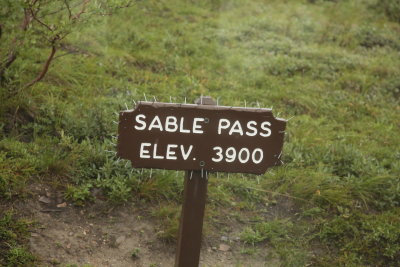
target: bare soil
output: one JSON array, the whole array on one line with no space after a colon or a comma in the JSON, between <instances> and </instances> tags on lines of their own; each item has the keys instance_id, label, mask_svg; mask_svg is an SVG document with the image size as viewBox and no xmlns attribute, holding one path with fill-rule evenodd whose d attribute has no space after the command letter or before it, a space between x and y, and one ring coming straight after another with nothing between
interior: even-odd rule
<instances>
[{"instance_id":1,"label":"bare soil","mask_svg":"<svg viewBox=\"0 0 400 267\"><path fill-rule=\"evenodd\" d=\"M36 224L30 238L30 250L39 257L44 266L66 266L70 264L97 266L123 267L128 266L149 267L174 266L176 244L162 242L157 236L157 224L145 206L138 207L134 204L116 207L111 206L100 199L85 207L76 207L64 201L59 193L37 187L35 196L28 201L15 203L15 208L26 217L30 217ZM243 253L243 245L239 240L238 236L243 226L228 223L225 227L229 228L229 236L205 236L202 246L200 266L208 267L215 266L236 266L240 267L279 266L279 262L263 254L267 249L263 248L261 252L250 255Z\"/></svg>"}]
</instances>

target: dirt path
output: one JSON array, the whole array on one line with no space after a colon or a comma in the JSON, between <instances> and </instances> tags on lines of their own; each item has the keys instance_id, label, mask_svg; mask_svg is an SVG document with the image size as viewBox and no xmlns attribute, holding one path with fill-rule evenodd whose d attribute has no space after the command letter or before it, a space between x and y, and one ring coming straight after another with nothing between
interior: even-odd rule
<instances>
[{"instance_id":1,"label":"dirt path","mask_svg":"<svg viewBox=\"0 0 400 267\"><path fill-rule=\"evenodd\" d=\"M104 266L123 267L128 266L149 267L174 266L175 244L166 244L158 239L156 233L156 223L146 215L146 209L128 206L113 208L99 200L85 208L77 208L68 204L64 207L57 207L54 203L54 198L43 199L43 195L38 194L36 202L31 200L24 203L19 203L17 208L37 222L37 226L30 239L30 245L32 252L39 256L44 264L50 266L65 266L69 264L97 266ZM248 255L241 253L243 246L238 240L237 233L242 229L232 229L232 235L228 237L206 237L202 247L200 266L236 266L241 267L278 266L277 262L265 264L265 256L259 253L255 255Z\"/></svg>"}]
</instances>

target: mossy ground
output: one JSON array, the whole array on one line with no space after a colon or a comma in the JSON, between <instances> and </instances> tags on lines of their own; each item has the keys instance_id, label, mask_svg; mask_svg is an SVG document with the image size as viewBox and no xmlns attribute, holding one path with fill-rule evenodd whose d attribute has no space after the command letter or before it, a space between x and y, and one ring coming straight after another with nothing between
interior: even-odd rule
<instances>
[{"instance_id":1,"label":"mossy ground","mask_svg":"<svg viewBox=\"0 0 400 267\"><path fill-rule=\"evenodd\" d=\"M62 190L68 200L78 205L90 205L94 190L100 189L105 198L113 204L144 201L154 204L154 211L149 213L160 220L160 239L174 241L181 200L183 173L131 169L129 163L115 158L116 112L133 106L133 100L156 97L157 101L191 102L202 94L218 98L220 105L273 107L276 116L289 118L283 156L284 165L273 169L261 176L223 175L210 177L208 209L206 219L206 234L219 234L218 223L229 217L246 224L240 231L244 254L262 254L266 248L272 248L271 258L279 258L283 266L396 266L400 260L400 128L400 26L394 10L400 6L397 1L213 1L139 1L133 6L89 25L71 35L43 81L26 90L16 90L41 70L37 60L46 58L49 49L33 46L23 52L7 74L7 82L1 86L0 155L0 196L3 204L30 197L29 184L44 183ZM24 242L15 237L20 231L6 222L12 218L7 212L2 218L0 232L2 238L0 263L8 265L18 253L19 266L29 266L34 259L23 247ZM278 213L272 218L267 210L282 201L290 201L295 207L295 212ZM14 236L5 238L3 233Z\"/></svg>"}]
</instances>

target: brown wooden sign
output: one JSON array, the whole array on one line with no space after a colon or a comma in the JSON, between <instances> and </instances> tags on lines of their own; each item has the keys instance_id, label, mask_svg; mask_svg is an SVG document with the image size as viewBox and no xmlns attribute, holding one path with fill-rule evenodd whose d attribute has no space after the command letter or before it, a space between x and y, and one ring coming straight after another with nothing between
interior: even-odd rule
<instances>
[{"instance_id":1,"label":"brown wooden sign","mask_svg":"<svg viewBox=\"0 0 400 267\"><path fill-rule=\"evenodd\" d=\"M284 133L287 121L273 117L271 109L233 107L190 104L176 104L156 102L139 102L134 110L120 112L119 121L118 154L121 158L131 160L133 167L140 168L154 168L176 170L202 170L210 172L229 172L263 174L270 166L280 165L280 157L283 145Z\"/></svg>"}]
</instances>

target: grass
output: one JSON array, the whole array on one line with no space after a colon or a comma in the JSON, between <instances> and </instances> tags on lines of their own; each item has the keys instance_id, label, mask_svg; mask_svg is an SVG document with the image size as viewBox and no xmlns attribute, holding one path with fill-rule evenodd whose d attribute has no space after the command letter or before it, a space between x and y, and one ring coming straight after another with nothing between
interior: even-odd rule
<instances>
[{"instance_id":1,"label":"grass","mask_svg":"<svg viewBox=\"0 0 400 267\"><path fill-rule=\"evenodd\" d=\"M330 220L319 225L320 232L317 236L328 246L332 246L341 248L341 254L336 260L338 264L345 264L348 262L353 262L361 266L367 262L373 262L378 265L382 265L395 266L400 253L399 240L400 242L399 223L399 208L384 212L378 215L372 214L365 214L358 212L336 216Z\"/></svg>"},{"instance_id":2,"label":"grass","mask_svg":"<svg viewBox=\"0 0 400 267\"><path fill-rule=\"evenodd\" d=\"M151 214L160 220L160 239L171 241L176 237L183 174L169 171L131 169L129 162L118 160L115 155L116 112L133 106L133 100L156 97L158 101L191 102L201 95L211 95L223 105L252 106L273 107L275 115L291 119L288 124L283 156L284 166L276 168L259 177L221 174L210 177L208 208L206 218L206 234L210 236L219 232L218 224L228 217L244 223L241 235L245 253L261 253L269 247L284 266L299 266L310 264L317 266L395 266L399 260L400 145L399 122L400 75L398 1L294 1L201 1L191 2L174 0L137 2L133 7L89 25L69 37L67 45L79 52L56 58L44 81L27 90L15 92L15 88L31 79L41 69L35 58L44 58L48 51L42 47L33 46L21 53L20 58L7 73L8 82L0 88L1 101L0 138L0 196L3 202L29 196L27 185L31 183L48 183L64 189L67 199L78 205L87 205L93 200L92 191L99 188L110 202L143 201L154 203L155 211ZM283 201L293 202L297 211L283 213L272 219L267 215L271 207L279 207ZM1 256L12 252L20 259L30 258L18 252L18 240L9 248L2 247ZM256 223L247 220L249 213L259 217Z\"/></svg>"},{"instance_id":3,"label":"grass","mask_svg":"<svg viewBox=\"0 0 400 267\"><path fill-rule=\"evenodd\" d=\"M27 266L33 266L37 261L36 257L30 253L26 245L29 234L28 229L32 223L26 220L16 218L15 214L11 211L7 211L0 218L0 248L2 253L0 255L0 265L7 267L16 266L20 267Z\"/></svg>"}]
</instances>

